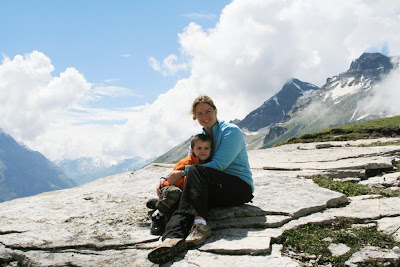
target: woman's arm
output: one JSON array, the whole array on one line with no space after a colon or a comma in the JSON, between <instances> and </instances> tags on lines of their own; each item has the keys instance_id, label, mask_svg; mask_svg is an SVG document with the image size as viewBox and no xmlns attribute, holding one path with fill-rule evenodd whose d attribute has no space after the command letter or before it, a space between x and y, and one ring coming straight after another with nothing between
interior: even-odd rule
<instances>
[{"instance_id":1,"label":"woman's arm","mask_svg":"<svg viewBox=\"0 0 400 267\"><path fill-rule=\"evenodd\" d=\"M222 134L222 137L216 148L215 154L210 162L203 164L203 166L214 168L223 171L235 160L245 145L243 134L239 128L232 127L224 130Z\"/></svg>"}]
</instances>

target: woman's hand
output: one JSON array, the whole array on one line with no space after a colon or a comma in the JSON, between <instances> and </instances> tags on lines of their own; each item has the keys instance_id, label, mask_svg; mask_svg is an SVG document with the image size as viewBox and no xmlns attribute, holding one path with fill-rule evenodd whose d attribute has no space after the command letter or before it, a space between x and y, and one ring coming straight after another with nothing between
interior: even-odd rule
<instances>
[{"instance_id":1,"label":"woman's hand","mask_svg":"<svg viewBox=\"0 0 400 267\"><path fill-rule=\"evenodd\" d=\"M168 175L167 180L168 181L170 185L174 185L175 183L181 179L182 179L181 172L181 170L175 170L173 171Z\"/></svg>"},{"instance_id":2,"label":"woman's hand","mask_svg":"<svg viewBox=\"0 0 400 267\"><path fill-rule=\"evenodd\" d=\"M156 191L159 198L161 195L161 188L165 185L163 185L165 180L167 179L161 178L158 183L156 189Z\"/></svg>"}]
</instances>

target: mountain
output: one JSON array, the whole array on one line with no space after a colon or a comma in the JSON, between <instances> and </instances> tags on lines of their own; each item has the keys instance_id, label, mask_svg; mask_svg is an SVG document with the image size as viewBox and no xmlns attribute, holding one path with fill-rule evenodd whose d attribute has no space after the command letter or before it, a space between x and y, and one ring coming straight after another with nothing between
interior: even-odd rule
<instances>
[{"instance_id":1,"label":"mountain","mask_svg":"<svg viewBox=\"0 0 400 267\"><path fill-rule=\"evenodd\" d=\"M238 123L236 123L242 130L254 132L266 127L268 127L281 121L285 115L289 112L299 97L310 93L320 88L312 84L303 82L297 79L292 79L286 83L279 92L269 99L264 102L262 106L249 113L243 120Z\"/></svg>"},{"instance_id":2,"label":"mountain","mask_svg":"<svg viewBox=\"0 0 400 267\"><path fill-rule=\"evenodd\" d=\"M325 85L318 89L315 85L295 79L291 80L285 84L279 92L263 103L263 105L251 112L241 121L233 122L241 128L245 135L246 142L249 150L272 147L276 143L287 140L289 138L335 126L385 117L399 115L386 113L384 108L372 110L368 109L375 100L375 92L385 89L378 86L382 79L392 71L399 63L399 57L390 57L377 53L364 53L357 59L353 60L348 70L336 76L327 78ZM181 148L188 147L187 140L158 158L157 162L171 163L184 156L187 151Z\"/></svg>"},{"instance_id":3,"label":"mountain","mask_svg":"<svg viewBox=\"0 0 400 267\"><path fill-rule=\"evenodd\" d=\"M153 162L156 163L175 163L177 162L188 155L191 139L192 138L190 138L185 141L159 157Z\"/></svg>"},{"instance_id":4,"label":"mountain","mask_svg":"<svg viewBox=\"0 0 400 267\"><path fill-rule=\"evenodd\" d=\"M291 137L324 129L329 127L390 116L399 114L389 114L385 112L383 108L373 110L369 109L370 103L374 102L376 90L383 90L378 85L386 75L388 75L398 63L394 64L398 59L385 56L379 53L364 53L357 59L352 62L349 69L345 72L331 78L328 78L326 84L319 89L309 94L299 97L296 103L286 115L281 122L275 124L264 136L262 144L258 143L255 147L260 148L265 148L270 147L278 142L283 141Z\"/></svg>"},{"instance_id":5,"label":"mountain","mask_svg":"<svg viewBox=\"0 0 400 267\"><path fill-rule=\"evenodd\" d=\"M12 137L0 129L0 202L22 197L32 196L44 192L73 187L77 185L63 173L59 168L40 153L32 150L23 145L18 144Z\"/></svg>"},{"instance_id":6,"label":"mountain","mask_svg":"<svg viewBox=\"0 0 400 267\"><path fill-rule=\"evenodd\" d=\"M58 161L56 164L69 177L74 180L75 184L81 185L95 180L99 178L116 174L126 172L133 171L139 169L143 167L155 159L145 159L138 157L126 159L121 162L111 164L99 158L93 158L83 157L76 159L70 160L70 159Z\"/></svg>"}]
</instances>

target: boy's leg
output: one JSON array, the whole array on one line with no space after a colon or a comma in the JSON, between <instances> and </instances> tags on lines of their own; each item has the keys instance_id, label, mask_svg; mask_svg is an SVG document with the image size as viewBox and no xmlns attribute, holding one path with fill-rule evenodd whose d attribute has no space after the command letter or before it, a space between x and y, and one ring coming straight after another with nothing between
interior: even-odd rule
<instances>
[{"instance_id":1,"label":"boy's leg","mask_svg":"<svg viewBox=\"0 0 400 267\"><path fill-rule=\"evenodd\" d=\"M162 239L164 240L167 238L186 238L193 224L194 216L199 213L196 210L196 208L200 208L194 203L203 203L205 200L207 204L208 192L208 186L207 179L202 176L192 174L193 170L192 171L193 167L198 165L192 165L189 169L185 186L180 199L179 204L178 210L173 214L171 218L168 222L164 233ZM207 208L201 210L207 210Z\"/></svg>"},{"instance_id":2,"label":"boy's leg","mask_svg":"<svg viewBox=\"0 0 400 267\"><path fill-rule=\"evenodd\" d=\"M156 202L155 207L157 210L153 213L151 218L152 220L151 226L150 233L154 235L161 235L164 231L166 224L169 220L173 212L177 209L179 201L181 194L181 189L175 186L166 186L161 189L161 195L158 201Z\"/></svg>"},{"instance_id":3,"label":"boy's leg","mask_svg":"<svg viewBox=\"0 0 400 267\"><path fill-rule=\"evenodd\" d=\"M178 204L182 194L182 190L178 187L174 186L166 186L161 189L161 196L159 200L155 205L158 210L164 215L168 217L170 217L175 210L177 205Z\"/></svg>"}]
</instances>

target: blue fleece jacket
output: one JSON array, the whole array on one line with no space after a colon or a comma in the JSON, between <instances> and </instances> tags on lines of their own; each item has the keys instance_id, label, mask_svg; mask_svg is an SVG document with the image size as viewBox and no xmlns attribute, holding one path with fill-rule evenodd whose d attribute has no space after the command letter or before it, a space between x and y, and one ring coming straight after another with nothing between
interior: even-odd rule
<instances>
[{"instance_id":1,"label":"blue fleece jacket","mask_svg":"<svg viewBox=\"0 0 400 267\"><path fill-rule=\"evenodd\" d=\"M243 134L238 126L234 124L222 121L217 123L212 127L213 135L213 147L211 161L204 164L202 166L210 167L238 177L251 186L253 192L254 192L254 188L252 176L250 169L246 147L246 145Z\"/></svg>"}]
</instances>

